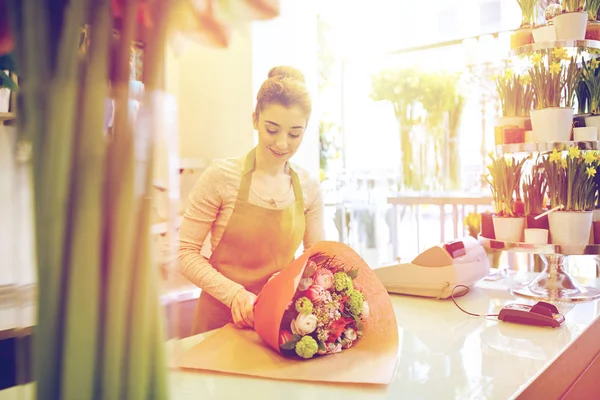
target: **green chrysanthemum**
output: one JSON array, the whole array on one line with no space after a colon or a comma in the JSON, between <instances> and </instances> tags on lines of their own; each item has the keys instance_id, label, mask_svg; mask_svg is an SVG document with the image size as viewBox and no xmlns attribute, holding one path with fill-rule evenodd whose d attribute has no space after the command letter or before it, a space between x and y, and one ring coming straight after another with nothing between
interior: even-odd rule
<instances>
[{"instance_id":1,"label":"green chrysanthemum","mask_svg":"<svg viewBox=\"0 0 600 400\"><path fill-rule=\"evenodd\" d=\"M306 314L310 314L313 310L313 305L311 301L306 297L302 297L296 300L295 306L296 310L300 313Z\"/></svg>"},{"instance_id":2,"label":"green chrysanthemum","mask_svg":"<svg viewBox=\"0 0 600 400\"><path fill-rule=\"evenodd\" d=\"M336 291L340 292L346 290L352 290L353 288L353 283L351 277L349 276L344 272L338 272L334 274L334 286Z\"/></svg>"},{"instance_id":3,"label":"green chrysanthemum","mask_svg":"<svg viewBox=\"0 0 600 400\"><path fill-rule=\"evenodd\" d=\"M318 349L318 343L310 336L304 336L301 340L296 343L295 350L296 354L301 357L307 359L311 358L317 353Z\"/></svg>"},{"instance_id":4,"label":"green chrysanthemum","mask_svg":"<svg viewBox=\"0 0 600 400\"><path fill-rule=\"evenodd\" d=\"M357 316L362 312L363 308L364 299L364 295L358 291L354 290L350 290L348 294L349 297L346 303L346 309L353 315Z\"/></svg>"}]
</instances>

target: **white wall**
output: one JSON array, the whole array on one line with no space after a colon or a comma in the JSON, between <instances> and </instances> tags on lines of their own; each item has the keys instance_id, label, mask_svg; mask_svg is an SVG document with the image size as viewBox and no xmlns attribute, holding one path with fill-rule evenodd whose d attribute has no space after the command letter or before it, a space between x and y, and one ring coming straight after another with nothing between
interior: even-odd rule
<instances>
[{"instance_id":1,"label":"white wall","mask_svg":"<svg viewBox=\"0 0 600 400\"><path fill-rule=\"evenodd\" d=\"M253 145L252 112L253 108L252 83L252 34L250 25L239 27L233 32L229 47L225 49L210 48L198 43L187 43L180 50L170 46L167 53L166 68L166 89L175 95L177 101L180 150L180 158L199 158L207 160L218 158L238 156L248 151Z\"/></svg>"},{"instance_id":2,"label":"white wall","mask_svg":"<svg viewBox=\"0 0 600 400\"><path fill-rule=\"evenodd\" d=\"M273 67L279 65L288 65L293 66L301 70L305 76L307 86L313 100L313 112L301 147L292 161L311 172L317 178L319 173L319 135L318 128L319 112L318 95L317 32L316 4L315 0L300 1L292 0L280 0L281 15L273 20L253 22L252 39L253 58L252 63L253 105L260 86L267 76L269 70Z\"/></svg>"}]
</instances>

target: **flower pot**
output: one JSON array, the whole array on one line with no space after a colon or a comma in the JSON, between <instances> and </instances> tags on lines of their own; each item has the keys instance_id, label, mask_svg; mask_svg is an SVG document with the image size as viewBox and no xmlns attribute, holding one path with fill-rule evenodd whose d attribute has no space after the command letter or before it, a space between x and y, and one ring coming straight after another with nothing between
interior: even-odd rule
<instances>
[{"instance_id":1,"label":"flower pot","mask_svg":"<svg viewBox=\"0 0 600 400\"><path fill-rule=\"evenodd\" d=\"M535 217L540 214L531 214L526 216L526 228L539 229L549 229L548 215L546 215L536 220Z\"/></svg>"},{"instance_id":2,"label":"flower pot","mask_svg":"<svg viewBox=\"0 0 600 400\"><path fill-rule=\"evenodd\" d=\"M525 217L509 217L493 216L493 223L496 239L501 241L508 242L520 242L523 235L524 228L525 222Z\"/></svg>"},{"instance_id":3,"label":"flower pot","mask_svg":"<svg viewBox=\"0 0 600 400\"><path fill-rule=\"evenodd\" d=\"M525 129L518 127L511 128L503 128L503 144L509 144L524 143L525 139Z\"/></svg>"},{"instance_id":4,"label":"flower pot","mask_svg":"<svg viewBox=\"0 0 600 400\"><path fill-rule=\"evenodd\" d=\"M570 141L574 112L573 108L563 107L554 107L531 111L531 119L534 143L563 142Z\"/></svg>"},{"instance_id":5,"label":"flower pot","mask_svg":"<svg viewBox=\"0 0 600 400\"><path fill-rule=\"evenodd\" d=\"M486 212L481 214L481 235L486 238L491 239L495 239L495 235L493 223L493 216L490 212Z\"/></svg>"},{"instance_id":6,"label":"flower pot","mask_svg":"<svg viewBox=\"0 0 600 400\"><path fill-rule=\"evenodd\" d=\"M515 49L526 45L534 43L533 37L533 33L532 35L533 29L528 27L526 28L520 28L515 31L510 37L511 45L511 49Z\"/></svg>"},{"instance_id":7,"label":"flower pot","mask_svg":"<svg viewBox=\"0 0 600 400\"><path fill-rule=\"evenodd\" d=\"M524 231L524 242L532 244L548 244L548 229L530 228L525 228Z\"/></svg>"},{"instance_id":8,"label":"flower pot","mask_svg":"<svg viewBox=\"0 0 600 400\"><path fill-rule=\"evenodd\" d=\"M577 127L573 128L573 141L598 141L598 128L595 126L587 126L583 127Z\"/></svg>"},{"instance_id":9,"label":"flower pot","mask_svg":"<svg viewBox=\"0 0 600 400\"><path fill-rule=\"evenodd\" d=\"M9 89L5 88L0 88L0 112L7 112L9 111L11 91Z\"/></svg>"},{"instance_id":10,"label":"flower pot","mask_svg":"<svg viewBox=\"0 0 600 400\"><path fill-rule=\"evenodd\" d=\"M535 28L532 32L533 38L535 43L552 42L556 41L556 33L554 25L546 25Z\"/></svg>"},{"instance_id":11,"label":"flower pot","mask_svg":"<svg viewBox=\"0 0 600 400\"><path fill-rule=\"evenodd\" d=\"M585 126L588 127L596 127L599 132L600 132L600 115L591 115L585 117Z\"/></svg>"},{"instance_id":12,"label":"flower pot","mask_svg":"<svg viewBox=\"0 0 600 400\"><path fill-rule=\"evenodd\" d=\"M594 244L600 244L600 221L594 221L592 222L593 236L594 240L593 241Z\"/></svg>"},{"instance_id":13,"label":"flower pot","mask_svg":"<svg viewBox=\"0 0 600 400\"><path fill-rule=\"evenodd\" d=\"M585 40L588 17L587 12L570 12L555 16L553 19L556 31L556 36L557 40Z\"/></svg>"},{"instance_id":14,"label":"flower pot","mask_svg":"<svg viewBox=\"0 0 600 400\"><path fill-rule=\"evenodd\" d=\"M553 244L572 246L588 245L592 224L592 211L556 211L549 214L549 226Z\"/></svg>"},{"instance_id":15,"label":"flower pot","mask_svg":"<svg viewBox=\"0 0 600 400\"><path fill-rule=\"evenodd\" d=\"M588 40L600 40L600 23L597 21L588 21L586 29L585 39Z\"/></svg>"}]
</instances>

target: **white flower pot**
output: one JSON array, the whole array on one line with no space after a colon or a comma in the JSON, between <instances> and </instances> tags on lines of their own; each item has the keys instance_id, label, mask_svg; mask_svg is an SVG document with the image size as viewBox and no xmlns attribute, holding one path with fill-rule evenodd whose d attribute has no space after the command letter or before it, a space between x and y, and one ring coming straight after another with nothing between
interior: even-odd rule
<instances>
[{"instance_id":1,"label":"white flower pot","mask_svg":"<svg viewBox=\"0 0 600 400\"><path fill-rule=\"evenodd\" d=\"M9 89L5 88L0 88L0 112L9 112L10 98L11 93Z\"/></svg>"},{"instance_id":2,"label":"white flower pot","mask_svg":"<svg viewBox=\"0 0 600 400\"><path fill-rule=\"evenodd\" d=\"M520 242L523 235L524 228L525 222L525 217L507 217L493 216L493 223L495 236L496 240L507 242Z\"/></svg>"},{"instance_id":3,"label":"white flower pot","mask_svg":"<svg viewBox=\"0 0 600 400\"><path fill-rule=\"evenodd\" d=\"M531 110L531 121L533 133L533 138L534 143L563 142L570 141L574 112L573 108L559 107L553 107L537 110Z\"/></svg>"},{"instance_id":4,"label":"white flower pot","mask_svg":"<svg viewBox=\"0 0 600 400\"><path fill-rule=\"evenodd\" d=\"M556 41L556 31L554 25L544 25L546 26L541 26L534 29L532 33L535 43L552 42Z\"/></svg>"},{"instance_id":5,"label":"white flower pot","mask_svg":"<svg viewBox=\"0 0 600 400\"><path fill-rule=\"evenodd\" d=\"M570 12L555 16L553 19L555 27L557 40L584 40L587 26L588 16L587 12Z\"/></svg>"},{"instance_id":6,"label":"white flower pot","mask_svg":"<svg viewBox=\"0 0 600 400\"><path fill-rule=\"evenodd\" d=\"M592 223L593 211L556 211L548 214L550 233L553 244L572 246L588 245Z\"/></svg>"},{"instance_id":7,"label":"white flower pot","mask_svg":"<svg viewBox=\"0 0 600 400\"><path fill-rule=\"evenodd\" d=\"M600 133L600 115L591 115L585 117L585 126L588 127L596 127Z\"/></svg>"},{"instance_id":8,"label":"white flower pot","mask_svg":"<svg viewBox=\"0 0 600 400\"><path fill-rule=\"evenodd\" d=\"M524 229L524 242L532 244L548 244L548 233L549 233L547 229L532 228Z\"/></svg>"},{"instance_id":9,"label":"white flower pot","mask_svg":"<svg viewBox=\"0 0 600 400\"><path fill-rule=\"evenodd\" d=\"M525 116L520 116L506 117L502 116L504 117L499 117L496 122L496 126L515 126L521 128L525 128L525 124L528 119L529 121L529 117Z\"/></svg>"},{"instance_id":10,"label":"white flower pot","mask_svg":"<svg viewBox=\"0 0 600 400\"><path fill-rule=\"evenodd\" d=\"M598 141L598 128L594 126L588 126L584 127L577 127L573 128L573 141Z\"/></svg>"}]
</instances>

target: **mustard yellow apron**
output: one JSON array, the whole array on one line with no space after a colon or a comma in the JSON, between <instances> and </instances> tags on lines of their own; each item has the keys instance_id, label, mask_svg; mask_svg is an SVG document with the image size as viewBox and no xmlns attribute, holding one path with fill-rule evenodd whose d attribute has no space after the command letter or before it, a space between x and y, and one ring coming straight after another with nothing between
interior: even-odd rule
<instances>
[{"instance_id":1,"label":"mustard yellow apron","mask_svg":"<svg viewBox=\"0 0 600 400\"><path fill-rule=\"evenodd\" d=\"M244 286L247 291L258 294L272 274L282 269L292 261L304 235L305 227L304 204L301 186L296 172L290 169L295 202L286 209L268 209L248 202L253 170L255 166L255 148L247 156L234 210L230 218L219 243L210 258L211 265L227 278ZM202 290L197 306L192 333L196 334L219 328L227 324L231 319L231 312L229 308Z\"/></svg>"}]
</instances>

